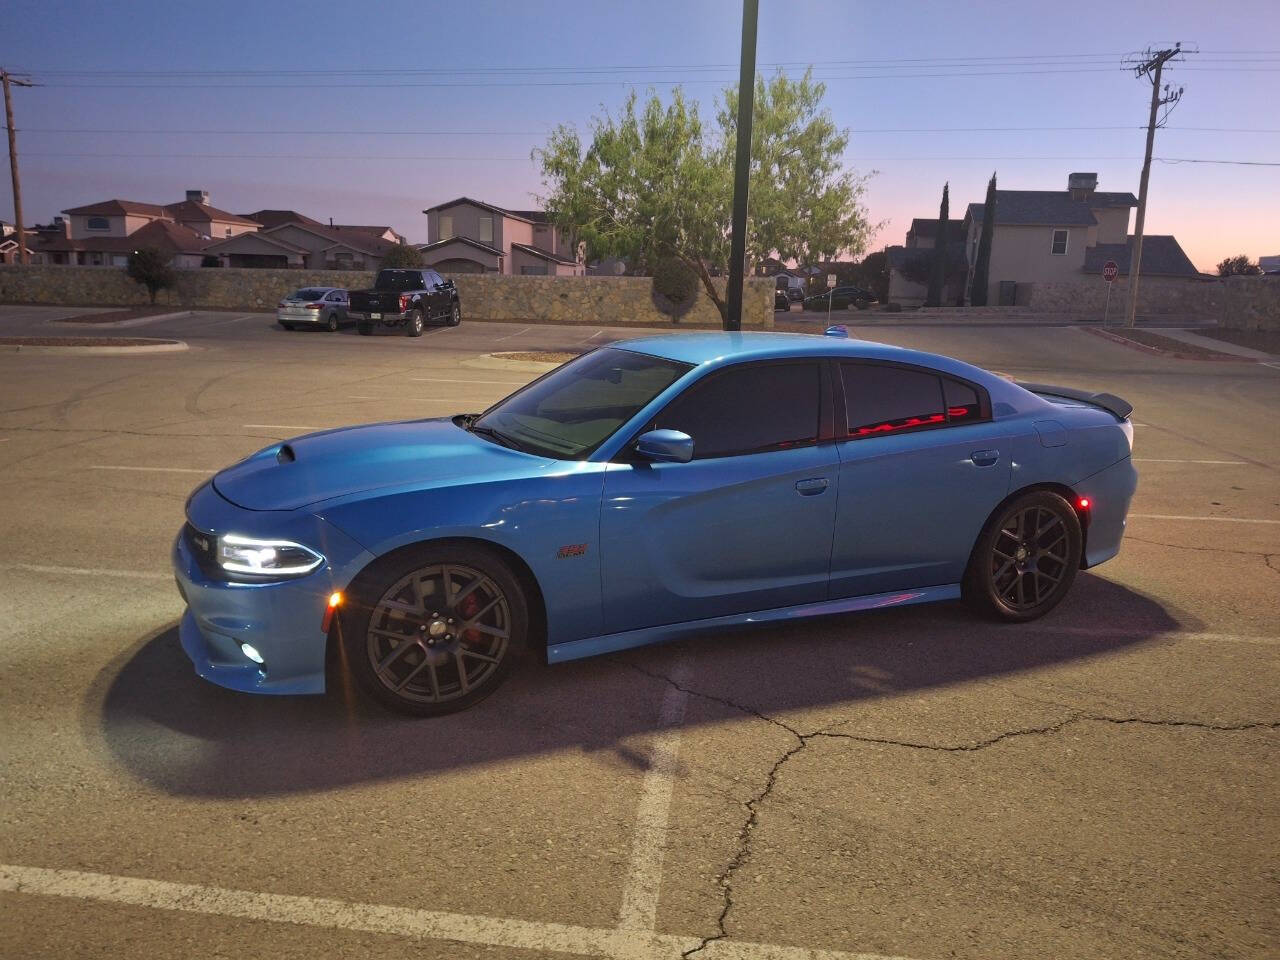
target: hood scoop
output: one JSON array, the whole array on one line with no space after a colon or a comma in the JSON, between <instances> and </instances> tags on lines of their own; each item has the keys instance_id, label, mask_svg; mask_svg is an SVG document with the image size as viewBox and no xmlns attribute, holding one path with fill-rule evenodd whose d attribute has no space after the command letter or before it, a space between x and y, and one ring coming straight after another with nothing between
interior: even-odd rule
<instances>
[{"instance_id":1,"label":"hood scoop","mask_svg":"<svg viewBox=\"0 0 1280 960\"><path fill-rule=\"evenodd\" d=\"M278 463L283 464L292 463L297 459L293 447L287 443L283 443L280 447L276 455L276 459Z\"/></svg>"}]
</instances>

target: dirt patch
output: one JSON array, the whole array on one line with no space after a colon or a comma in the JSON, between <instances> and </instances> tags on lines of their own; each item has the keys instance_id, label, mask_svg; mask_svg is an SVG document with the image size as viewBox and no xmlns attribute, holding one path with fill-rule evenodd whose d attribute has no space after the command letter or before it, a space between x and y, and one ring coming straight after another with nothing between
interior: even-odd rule
<instances>
[{"instance_id":1,"label":"dirt patch","mask_svg":"<svg viewBox=\"0 0 1280 960\"><path fill-rule=\"evenodd\" d=\"M0 345L17 346L68 347L134 347L163 345L172 345L180 342L175 340L151 338L103 337L32 337L9 336L0 338Z\"/></svg>"},{"instance_id":2,"label":"dirt patch","mask_svg":"<svg viewBox=\"0 0 1280 960\"><path fill-rule=\"evenodd\" d=\"M1229 329L1209 329L1197 328L1193 331L1201 336L1273 354L1280 355L1280 331L1253 331Z\"/></svg>"},{"instance_id":3,"label":"dirt patch","mask_svg":"<svg viewBox=\"0 0 1280 960\"><path fill-rule=\"evenodd\" d=\"M79 315L60 318L53 322L85 324L113 323L128 320L168 314L175 312L173 307L155 306L157 307L143 307L89 314Z\"/></svg>"},{"instance_id":4,"label":"dirt patch","mask_svg":"<svg viewBox=\"0 0 1280 960\"><path fill-rule=\"evenodd\" d=\"M586 352L581 350L571 351L534 351L493 353L493 357L506 360L551 363L564 363L574 359Z\"/></svg>"},{"instance_id":5,"label":"dirt patch","mask_svg":"<svg viewBox=\"0 0 1280 960\"><path fill-rule=\"evenodd\" d=\"M1234 361L1241 362L1243 358L1190 344L1149 331L1129 329L1120 330L1093 328L1086 328L1090 332L1108 339L1148 352L1179 359L1223 361Z\"/></svg>"}]
</instances>

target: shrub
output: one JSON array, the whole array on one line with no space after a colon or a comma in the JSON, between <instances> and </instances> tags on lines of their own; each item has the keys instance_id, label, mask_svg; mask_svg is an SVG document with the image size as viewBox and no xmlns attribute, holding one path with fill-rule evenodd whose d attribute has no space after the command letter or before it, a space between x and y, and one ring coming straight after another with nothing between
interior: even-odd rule
<instances>
[{"instance_id":1,"label":"shrub","mask_svg":"<svg viewBox=\"0 0 1280 960\"><path fill-rule=\"evenodd\" d=\"M683 305L694 298L697 286L697 277L689 266L676 257L668 257L659 261L655 269L653 277L654 290L676 305Z\"/></svg>"},{"instance_id":2,"label":"shrub","mask_svg":"<svg viewBox=\"0 0 1280 960\"><path fill-rule=\"evenodd\" d=\"M419 268L423 266L421 252L415 247L405 244L399 244L389 249L383 259L381 267L392 269Z\"/></svg>"}]
</instances>

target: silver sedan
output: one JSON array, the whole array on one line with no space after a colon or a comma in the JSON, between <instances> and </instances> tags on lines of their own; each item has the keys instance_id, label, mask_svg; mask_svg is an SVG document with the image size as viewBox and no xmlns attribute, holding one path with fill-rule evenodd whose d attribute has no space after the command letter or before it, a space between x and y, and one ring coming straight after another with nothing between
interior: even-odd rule
<instances>
[{"instance_id":1,"label":"silver sedan","mask_svg":"<svg viewBox=\"0 0 1280 960\"><path fill-rule=\"evenodd\" d=\"M276 320L286 331L305 325L320 326L334 333L348 320L348 293L346 289L323 287L307 287L298 289L280 301L276 311Z\"/></svg>"}]
</instances>

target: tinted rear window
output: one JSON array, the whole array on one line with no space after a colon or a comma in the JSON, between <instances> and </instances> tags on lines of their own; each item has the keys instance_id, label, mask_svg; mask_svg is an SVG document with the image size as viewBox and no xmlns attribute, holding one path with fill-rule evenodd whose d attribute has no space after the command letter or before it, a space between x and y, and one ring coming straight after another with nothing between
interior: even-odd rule
<instances>
[{"instance_id":1,"label":"tinted rear window","mask_svg":"<svg viewBox=\"0 0 1280 960\"><path fill-rule=\"evenodd\" d=\"M374 289L396 291L407 291L424 289L424 282L422 272L411 270L381 270L377 276Z\"/></svg>"},{"instance_id":2,"label":"tinted rear window","mask_svg":"<svg viewBox=\"0 0 1280 960\"><path fill-rule=\"evenodd\" d=\"M302 288L290 295L289 299L308 301L314 301L319 300L328 292L326 288Z\"/></svg>"},{"instance_id":3,"label":"tinted rear window","mask_svg":"<svg viewBox=\"0 0 1280 960\"><path fill-rule=\"evenodd\" d=\"M818 435L821 385L818 364L806 363L762 363L750 364L715 375L693 386L670 404L656 419L656 427L682 431L695 439L694 454L698 459L779 449L816 441Z\"/></svg>"}]
</instances>

